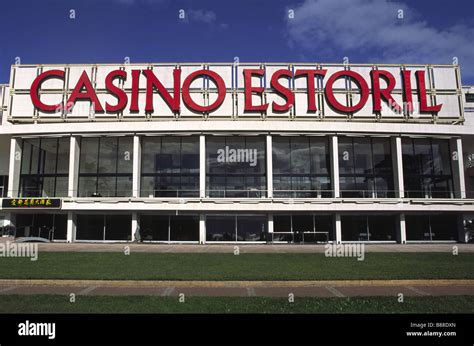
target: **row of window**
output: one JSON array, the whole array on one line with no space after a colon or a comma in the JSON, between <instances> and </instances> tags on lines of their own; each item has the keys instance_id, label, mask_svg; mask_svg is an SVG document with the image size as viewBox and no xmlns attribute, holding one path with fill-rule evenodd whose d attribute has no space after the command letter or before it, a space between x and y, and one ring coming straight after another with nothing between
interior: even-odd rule
<instances>
[{"instance_id":1,"label":"row of window","mask_svg":"<svg viewBox=\"0 0 474 346\"><path fill-rule=\"evenodd\" d=\"M263 241L286 242L327 242L335 240L333 215L306 214L280 215L273 215L274 233L268 233L268 221L266 215L206 215L206 241ZM141 214L139 218L139 234L142 241L199 241L199 215L179 215ZM397 241L398 217L392 214L381 214L379 215L341 215L341 231L342 241ZM76 222L77 229L76 240L131 240L131 215L118 215L78 214ZM440 215L405 215L407 241L457 240L458 217L452 214ZM67 214L17 214L16 219L16 236L37 236L55 240L66 240Z\"/></svg>"},{"instance_id":2,"label":"row of window","mask_svg":"<svg viewBox=\"0 0 474 346\"><path fill-rule=\"evenodd\" d=\"M206 195L210 197L265 197L267 183L265 138L261 136L207 136L206 141ZM329 138L322 136L274 136L272 140L273 188L275 197L332 197L332 189ZM175 137L145 137L141 138L141 173L140 196L145 197L199 197L199 136ZM394 197L394 180L392 160L392 150L390 138L374 137L342 137L338 140L340 189L342 197ZM133 153L133 137L84 137L80 141L78 196L126 197L132 195ZM454 191L449 139L403 138L402 142L405 191L409 197L428 197L451 198ZM23 139L20 181L20 195L26 197L51 196L67 196L69 149L69 138Z\"/></svg>"}]
</instances>

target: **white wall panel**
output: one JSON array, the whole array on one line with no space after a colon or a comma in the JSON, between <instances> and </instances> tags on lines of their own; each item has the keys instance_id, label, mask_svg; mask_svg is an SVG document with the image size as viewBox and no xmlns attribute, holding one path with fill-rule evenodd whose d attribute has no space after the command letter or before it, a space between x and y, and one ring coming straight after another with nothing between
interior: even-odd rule
<instances>
[{"instance_id":1,"label":"white wall panel","mask_svg":"<svg viewBox=\"0 0 474 346\"><path fill-rule=\"evenodd\" d=\"M436 95L436 103L438 104L442 104L442 107L438 115L441 118L446 117L455 118L459 116L461 109L460 111L459 99L457 95Z\"/></svg>"},{"instance_id":2,"label":"white wall panel","mask_svg":"<svg viewBox=\"0 0 474 346\"><path fill-rule=\"evenodd\" d=\"M456 73L456 69L449 67L433 67L433 75L435 88L439 90L455 90L457 86Z\"/></svg>"},{"instance_id":3,"label":"white wall panel","mask_svg":"<svg viewBox=\"0 0 474 346\"><path fill-rule=\"evenodd\" d=\"M30 94L16 94L12 99L10 106L10 113L11 117L24 118L32 118L34 114L34 108L30 98Z\"/></svg>"},{"instance_id":4,"label":"white wall panel","mask_svg":"<svg viewBox=\"0 0 474 346\"><path fill-rule=\"evenodd\" d=\"M220 107L214 111L210 113L210 118L219 116L231 118L235 113L234 106L233 95L230 93L228 93ZM210 104L214 103L217 99L217 93L213 92L209 92L208 104Z\"/></svg>"},{"instance_id":5,"label":"white wall panel","mask_svg":"<svg viewBox=\"0 0 474 346\"><path fill-rule=\"evenodd\" d=\"M44 103L50 105L57 104L61 104L65 103L64 96L62 93L56 93L52 94L48 93L49 94L41 94L40 96L40 100ZM48 112L38 111L38 115L42 118L60 118L62 114L60 109L58 112Z\"/></svg>"},{"instance_id":6,"label":"white wall panel","mask_svg":"<svg viewBox=\"0 0 474 346\"><path fill-rule=\"evenodd\" d=\"M13 89L18 90L29 90L33 82L37 75L37 66L16 66L12 68L12 72L14 71Z\"/></svg>"}]
</instances>

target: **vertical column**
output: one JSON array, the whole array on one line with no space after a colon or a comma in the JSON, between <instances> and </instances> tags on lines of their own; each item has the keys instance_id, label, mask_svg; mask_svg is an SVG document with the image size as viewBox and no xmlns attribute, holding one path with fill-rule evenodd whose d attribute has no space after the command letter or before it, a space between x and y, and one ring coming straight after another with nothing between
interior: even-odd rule
<instances>
[{"instance_id":1,"label":"vertical column","mask_svg":"<svg viewBox=\"0 0 474 346\"><path fill-rule=\"evenodd\" d=\"M266 158L267 158L266 162L267 166L266 165L267 175L267 197L269 198L273 198L273 173L272 152L272 136L267 134L266 139Z\"/></svg>"},{"instance_id":2,"label":"vertical column","mask_svg":"<svg viewBox=\"0 0 474 346\"><path fill-rule=\"evenodd\" d=\"M405 213L404 215L403 213L399 215L399 220L397 236L397 242L401 244L406 244L406 228Z\"/></svg>"},{"instance_id":3,"label":"vertical column","mask_svg":"<svg viewBox=\"0 0 474 346\"><path fill-rule=\"evenodd\" d=\"M79 138L75 136L70 136L70 145L69 164L68 187L68 197L77 197L78 193L78 187L79 165L80 153Z\"/></svg>"},{"instance_id":4,"label":"vertical column","mask_svg":"<svg viewBox=\"0 0 474 346\"><path fill-rule=\"evenodd\" d=\"M7 197L15 197L19 196L19 183L21 164L21 154L22 156L21 147L21 139L11 138L10 145L10 154L9 171L9 175Z\"/></svg>"},{"instance_id":5,"label":"vertical column","mask_svg":"<svg viewBox=\"0 0 474 346\"><path fill-rule=\"evenodd\" d=\"M402 143L402 138L398 136L396 137L392 137L391 141L392 163L394 176L394 181L395 197L400 198L405 198L404 189L403 164Z\"/></svg>"},{"instance_id":6,"label":"vertical column","mask_svg":"<svg viewBox=\"0 0 474 346\"><path fill-rule=\"evenodd\" d=\"M462 146L462 142L461 138L453 138L450 140L451 156L452 162L454 186L454 196L457 198L466 198L465 179L464 174L463 151Z\"/></svg>"},{"instance_id":7,"label":"vertical column","mask_svg":"<svg viewBox=\"0 0 474 346\"><path fill-rule=\"evenodd\" d=\"M333 193L333 197L336 198L340 197L339 176L339 168L338 145L338 138L335 134L334 136L331 136L330 147L331 153L330 157L331 163L331 181Z\"/></svg>"},{"instance_id":8,"label":"vertical column","mask_svg":"<svg viewBox=\"0 0 474 346\"><path fill-rule=\"evenodd\" d=\"M273 238L274 226L273 214L268 214L268 226L267 239L267 243L272 242L273 242Z\"/></svg>"},{"instance_id":9,"label":"vertical column","mask_svg":"<svg viewBox=\"0 0 474 346\"><path fill-rule=\"evenodd\" d=\"M69 211L67 217L67 242L70 243L75 242L76 240L76 215L71 211Z\"/></svg>"},{"instance_id":10,"label":"vertical column","mask_svg":"<svg viewBox=\"0 0 474 346\"><path fill-rule=\"evenodd\" d=\"M200 165L199 182L200 198L205 198L206 196L206 162L205 141L205 136L200 134L199 157L200 162L199 167Z\"/></svg>"},{"instance_id":11,"label":"vertical column","mask_svg":"<svg viewBox=\"0 0 474 346\"><path fill-rule=\"evenodd\" d=\"M206 242L206 229L205 216L202 212L199 216L199 243L201 244L205 244Z\"/></svg>"},{"instance_id":12,"label":"vertical column","mask_svg":"<svg viewBox=\"0 0 474 346\"><path fill-rule=\"evenodd\" d=\"M335 240L336 244L340 244L342 240L342 236L341 221L341 215L339 214L335 214L335 221L334 225L335 229Z\"/></svg>"},{"instance_id":13,"label":"vertical column","mask_svg":"<svg viewBox=\"0 0 474 346\"><path fill-rule=\"evenodd\" d=\"M140 190L141 168L141 144L139 136L135 135L133 138L133 164L132 187L132 197L140 197ZM132 240L134 239L132 236Z\"/></svg>"},{"instance_id":14,"label":"vertical column","mask_svg":"<svg viewBox=\"0 0 474 346\"><path fill-rule=\"evenodd\" d=\"M138 213L136 212L132 212L131 232L131 238L130 238L132 242L135 241L135 234L139 228Z\"/></svg>"}]
</instances>

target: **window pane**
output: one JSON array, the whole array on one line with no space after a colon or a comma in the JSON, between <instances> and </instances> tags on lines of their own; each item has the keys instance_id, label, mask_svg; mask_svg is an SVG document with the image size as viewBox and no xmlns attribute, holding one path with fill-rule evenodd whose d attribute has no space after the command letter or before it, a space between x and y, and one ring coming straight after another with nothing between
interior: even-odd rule
<instances>
[{"instance_id":1,"label":"window pane","mask_svg":"<svg viewBox=\"0 0 474 346\"><path fill-rule=\"evenodd\" d=\"M120 137L119 140L118 150L118 154L117 173L133 173L133 137Z\"/></svg>"},{"instance_id":2,"label":"window pane","mask_svg":"<svg viewBox=\"0 0 474 346\"><path fill-rule=\"evenodd\" d=\"M285 173L290 173L291 169L290 160L290 137L273 136L272 140L273 168L273 172L278 174Z\"/></svg>"},{"instance_id":3,"label":"window pane","mask_svg":"<svg viewBox=\"0 0 474 346\"><path fill-rule=\"evenodd\" d=\"M165 215L140 215L140 233L142 240L149 241L169 241L169 216Z\"/></svg>"},{"instance_id":4,"label":"window pane","mask_svg":"<svg viewBox=\"0 0 474 346\"><path fill-rule=\"evenodd\" d=\"M170 217L170 241L199 241L199 216L174 216L174 215Z\"/></svg>"},{"instance_id":5,"label":"window pane","mask_svg":"<svg viewBox=\"0 0 474 346\"><path fill-rule=\"evenodd\" d=\"M59 138L59 142L57 166L57 173L60 174L68 174L69 170L69 158L70 144L70 140L69 136L64 138Z\"/></svg>"},{"instance_id":6,"label":"window pane","mask_svg":"<svg viewBox=\"0 0 474 346\"><path fill-rule=\"evenodd\" d=\"M117 159L118 141L118 137L102 137L100 139L99 162L99 174L110 173L117 173Z\"/></svg>"},{"instance_id":7,"label":"window pane","mask_svg":"<svg viewBox=\"0 0 474 346\"><path fill-rule=\"evenodd\" d=\"M99 138L81 138L80 162L80 173L97 173L98 160L99 142Z\"/></svg>"},{"instance_id":8,"label":"window pane","mask_svg":"<svg viewBox=\"0 0 474 346\"><path fill-rule=\"evenodd\" d=\"M264 216L237 216L237 241L266 241L266 234L267 218Z\"/></svg>"},{"instance_id":9,"label":"window pane","mask_svg":"<svg viewBox=\"0 0 474 346\"><path fill-rule=\"evenodd\" d=\"M105 240L131 240L131 231L132 233L131 224L131 215L106 215L106 225Z\"/></svg>"},{"instance_id":10,"label":"window pane","mask_svg":"<svg viewBox=\"0 0 474 346\"><path fill-rule=\"evenodd\" d=\"M236 228L235 220L235 216L206 216L206 241L236 241L236 233L235 226Z\"/></svg>"},{"instance_id":11,"label":"window pane","mask_svg":"<svg viewBox=\"0 0 474 346\"><path fill-rule=\"evenodd\" d=\"M327 138L323 137L310 137L310 148L311 170L312 174L329 174L330 159L329 152L328 142Z\"/></svg>"},{"instance_id":12,"label":"window pane","mask_svg":"<svg viewBox=\"0 0 474 346\"><path fill-rule=\"evenodd\" d=\"M153 173L157 172L156 162L156 157L161 150L161 137L142 137L141 141L142 157L142 173Z\"/></svg>"},{"instance_id":13,"label":"window pane","mask_svg":"<svg viewBox=\"0 0 474 346\"><path fill-rule=\"evenodd\" d=\"M340 174L354 174L354 156L352 142L352 138L343 137L338 138L339 161L339 168Z\"/></svg>"},{"instance_id":14,"label":"window pane","mask_svg":"<svg viewBox=\"0 0 474 346\"><path fill-rule=\"evenodd\" d=\"M91 177L79 177L79 189L78 193L79 197L90 197L97 192L97 188L96 186L97 182L97 178L98 177L95 176Z\"/></svg>"},{"instance_id":15,"label":"window pane","mask_svg":"<svg viewBox=\"0 0 474 346\"><path fill-rule=\"evenodd\" d=\"M41 173L51 174L55 174L56 172L57 148L58 150L58 139L54 138L42 138L41 141L41 153L42 157L41 158L43 169L39 169Z\"/></svg>"}]
</instances>

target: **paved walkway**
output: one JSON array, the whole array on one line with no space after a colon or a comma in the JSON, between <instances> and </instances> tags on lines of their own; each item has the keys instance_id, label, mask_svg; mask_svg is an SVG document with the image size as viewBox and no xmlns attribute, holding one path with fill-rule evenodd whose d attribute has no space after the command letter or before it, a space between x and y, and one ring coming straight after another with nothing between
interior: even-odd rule
<instances>
[{"instance_id":1,"label":"paved walkway","mask_svg":"<svg viewBox=\"0 0 474 346\"><path fill-rule=\"evenodd\" d=\"M125 295L129 296L138 295L166 296L177 297L181 294L188 296L224 296L245 297L250 296L273 297L288 297L291 293L296 297L346 297L369 296L392 296L397 297L401 293L406 296L469 295L474 295L474 280L348 280L326 281L117 281L95 280L0 280L0 295L23 294L60 294L68 295L72 293L79 295Z\"/></svg>"},{"instance_id":2,"label":"paved walkway","mask_svg":"<svg viewBox=\"0 0 474 346\"><path fill-rule=\"evenodd\" d=\"M50 252L123 252L125 245L129 247L131 252L176 253L233 253L237 245L241 253L323 253L325 250L325 244L226 244L208 244L204 245L192 244L170 244L148 243L127 243L38 243L39 251ZM468 252L474 253L474 244L456 243L418 243L414 244L365 244L365 252L453 252L453 246L457 246L459 253ZM0 242L13 241L12 238L0 238Z\"/></svg>"}]
</instances>

